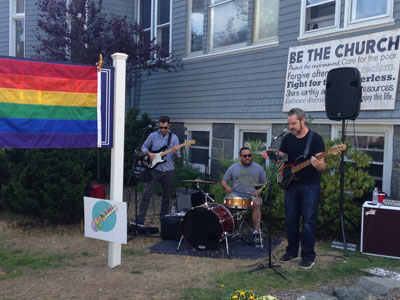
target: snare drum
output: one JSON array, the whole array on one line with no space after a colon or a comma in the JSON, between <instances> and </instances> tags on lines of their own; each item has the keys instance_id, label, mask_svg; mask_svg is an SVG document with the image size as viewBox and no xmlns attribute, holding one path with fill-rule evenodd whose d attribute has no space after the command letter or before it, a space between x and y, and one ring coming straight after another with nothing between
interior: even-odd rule
<instances>
[{"instance_id":1,"label":"snare drum","mask_svg":"<svg viewBox=\"0 0 400 300\"><path fill-rule=\"evenodd\" d=\"M218 248L224 237L226 237L234 232L234 221L232 215L229 210L220 204L214 203L211 204L198 206L188 211L183 219L181 230L185 241L189 246L195 249L206 250Z\"/></svg>"},{"instance_id":2,"label":"snare drum","mask_svg":"<svg viewBox=\"0 0 400 300\"><path fill-rule=\"evenodd\" d=\"M247 198L243 198L238 196L229 196L229 195L224 198L224 203L227 207L235 209L251 209L252 205L252 203L251 199Z\"/></svg>"}]
</instances>

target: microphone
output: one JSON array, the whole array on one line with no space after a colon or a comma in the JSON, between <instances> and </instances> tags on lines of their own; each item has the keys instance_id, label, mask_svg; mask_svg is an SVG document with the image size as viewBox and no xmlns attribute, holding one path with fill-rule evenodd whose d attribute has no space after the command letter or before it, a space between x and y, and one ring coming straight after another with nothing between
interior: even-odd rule
<instances>
[{"instance_id":1,"label":"microphone","mask_svg":"<svg viewBox=\"0 0 400 300\"><path fill-rule=\"evenodd\" d=\"M144 128L141 130L144 131L150 129L153 127L150 123L149 125L148 125Z\"/></svg>"},{"instance_id":2,"label":"microphone","mask_svg":"<svg viewBox=\"0 0 400 300\"><path fill-rule=\"evenodd\" d=\"M288 129L286 128L284 128L281 133L277 136L275 136L272 140L274 141L279 138L280 138L285 135L288 131Z\"/></svg>"}]
</instances>

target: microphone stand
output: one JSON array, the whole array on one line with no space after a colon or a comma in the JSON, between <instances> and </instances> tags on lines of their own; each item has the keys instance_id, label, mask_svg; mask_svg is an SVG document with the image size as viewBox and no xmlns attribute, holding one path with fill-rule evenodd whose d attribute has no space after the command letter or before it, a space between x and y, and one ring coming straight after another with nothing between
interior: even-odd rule
<instances>
[{"instance_id":1,"label":"microphone stand","mask_svg":"<svg viewBox=\"0 0 400 300\"><path fill-rule=\"evenodd\" d=\"M252 272L259 271L265 269L271 269L277 274L283 278L283 279L288 280L281 272L276 269L280 265L276 265L272 264L272 226L271 222L272 216L272 200L270 196L271 192L271 184L268 184L267 190L264 197L264 203L266 203L268 208L267 224L268 236L268 264L266 265L263 263L248 272ZM277 170L277 165L275 161L274 165L274 169L272 170L272 174L275 174ZM279 161L280 156L278 155L276 157Z\"/></svg>"},{"instance_id":2,"label":"microphone stand","mask_svg":"<svg viewBox=\"0 0 400 300\"><path fill-rule=\"evenodd\" d=\"M133 155L133 161L131 169L126 185L129 186L132 178L134 188L135 210L135 220L137 220L138 216L138 197L137 188L138 180L138 176L140 173L137 169L137 165L140 157L137 150L136 150ZM138 227L139 227L137 224L130 226L133 227L133 232L132 231L131 236L128 240L132 240L133 236L137 236L139 232ZM147 131L147 129L151 129L150 127L146 127L144 131L143 132L139 145L143 145L145 135ZM130 198L129 196L128 208L129 208ZM128 234L131 230L128 230Z\"/></svg>"}]
</instances>

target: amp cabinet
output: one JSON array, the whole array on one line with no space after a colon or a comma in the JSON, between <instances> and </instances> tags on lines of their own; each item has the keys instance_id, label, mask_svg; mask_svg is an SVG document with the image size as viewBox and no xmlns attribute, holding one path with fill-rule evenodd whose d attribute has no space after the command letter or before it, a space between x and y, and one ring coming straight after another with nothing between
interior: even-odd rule
<instances>
[{"instance_id":1,"label":"amp cabinet","mask_svg":"<svg viewBox=\"0 0 400 300\"><path fill-rule=\"evenodd\" d=\"M400 235L398 231L400 228L400 207L394 206L387 206L380 203L374 205L370 202L364 202L362 209L361 245L361 253L400 259Z\"/></svg>"}]
</instances>

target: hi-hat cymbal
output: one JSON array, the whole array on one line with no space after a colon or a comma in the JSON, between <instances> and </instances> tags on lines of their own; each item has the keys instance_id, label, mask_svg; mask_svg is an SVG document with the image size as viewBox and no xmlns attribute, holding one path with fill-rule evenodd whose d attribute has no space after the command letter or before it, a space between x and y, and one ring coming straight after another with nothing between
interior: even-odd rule
<instances>
[{"instance_id":1,"label":"hi-hat cymbal","mask_svg":"<svg viewBox=\"0 0 400 300\"><path fill-rule=\"evenodd\" d=\"M205 184L216 184L216 182L205 181L200 179L195 179L193 180L182 180L183 182L190 183Z\"/></svg>"}]
</instances>

